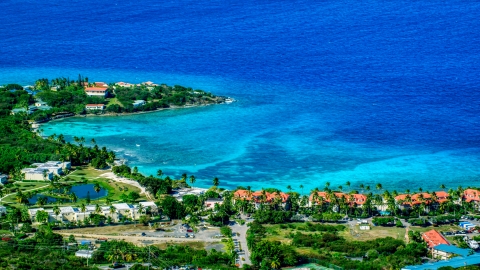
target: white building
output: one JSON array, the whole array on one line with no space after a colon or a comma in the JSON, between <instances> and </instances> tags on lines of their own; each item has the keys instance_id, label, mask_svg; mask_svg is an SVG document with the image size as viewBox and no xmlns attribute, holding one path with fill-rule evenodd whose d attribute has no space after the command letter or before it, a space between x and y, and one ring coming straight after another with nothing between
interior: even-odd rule
<instances>
[{"instance_id":1,"label":"white building","mask_svg":"<svg viewBox=\"0 0 480 270\"><path fill-rule=\"evenodd\" d=\"M85 110L103 110L105 109L105 105L103 104L87 104L85 108L87 109Z\"/></svg>"},{"instance_id":2,"label":"white building","mask_svg":"<svg viewBox=\"0 0 480 270\"><path fill-rule=\"evenodd\" d=\"M90 250L78 250L75 254L76 257L87 258L92 258L92 254L93 256L94 251Z\"/></svg>"},{"instance_id":3,"label":"white building","mask_svg":"<svg viewBox=\"0 0 480 270\"><path fill-rule=\"evenodd\" d=\"M71 162L49 161L44 163L33 163L32 165L37 168L26 168L21 171L25 174L25 180L35 180L39 181L46 180L52 180L54 174L59 175L63 174L63 169L71 169ZM44 176L44 170L47 173Z\"/></svg>"},{"instance_id":4,"label":"white building","mask_svg":"<svg viewBox=\"0 0 480 270\"><path fill-rule=\"evenodd\" d=\"M26 168L21 170L21 172L24 174L25 180L32 180L41 181L52 180L53 178L53 173L48 170L49 169L39 168Z\"/></svg>"},{"instance_id":5,"label":"white building","mask_svg":"<svg viewBox=\"0 0 480 270\"><path fill-rule=\"evenodd\" d=\"M107 93L107 88L105 87L89 87L85 88L85 93L89 96L95 96L102 97L106 97Z\"/></svg>"},{"instance_id":6,"label":"white building","mask_svg":"<svg viewBox=\"0 0 480 270\"><path fill-rule=\"evenodd\" d=\"M138 107L146 104L146 101L144 100L135 100L133 103L133 107Z\"/></svg>"}]
</instances>

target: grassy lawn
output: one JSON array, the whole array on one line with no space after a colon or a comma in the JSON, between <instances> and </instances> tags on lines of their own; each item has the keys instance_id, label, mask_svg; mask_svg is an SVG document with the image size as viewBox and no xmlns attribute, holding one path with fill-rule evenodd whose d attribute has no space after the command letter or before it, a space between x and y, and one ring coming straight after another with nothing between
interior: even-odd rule
<instances>
[{"instance_id":1,"label":"grassy lawn","mask_svg":"<svg viewBox=\"0 0 480 270\"><path fill-rule=\"evenodd\" d=\"M365 241L380 238L390 237L402 240L405 240L406 229L404 228L391 227L371 226L369 230L361 231L358 225L351 227L345 224L346 228L344 231L339 232L339 235L350 241ZM288 243L292 240L286 236L291 233L301 232L303 234L308 234L321 233L319 232L311 232L303 230L298 230L298 227L306 225L303 223L290 223L292 224L287 224L288 228L281 228L280 225L264 225L267 231L267 236L265 237L269 240L278 241ZM441 232L444 231L448 231L459 230L459 227L455 225L444 225L436 227L410 227L409 230L421 232L422 233L434 229ZM332 224L324 223L330 225L339 225L337 224Z\"/></svg>"},{"instance_id":2,"label":"grassy lawn","mask_svg":"<svg viewBox=\"0 0 480 270\"><path fill-rule=\"evenodd\" d=\"M116 104L122 107L123 107L123 104L121 102L120 103L116 97L114 98L110 98L108 103L107 106L108 107L109 105Z\"/></svg>"}]
</instances>

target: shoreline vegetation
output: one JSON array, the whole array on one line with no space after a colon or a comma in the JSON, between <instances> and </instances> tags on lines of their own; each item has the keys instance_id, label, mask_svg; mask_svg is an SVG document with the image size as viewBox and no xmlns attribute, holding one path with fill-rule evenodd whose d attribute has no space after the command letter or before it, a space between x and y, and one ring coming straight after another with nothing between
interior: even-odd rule
<instances>
[{"instance_id":1,"label":"shoreline vegetation","mask_svg":"<svg viewBox=\"0 0 480 270\"><path fill-rule=\"evenodd\" d=\"M5 183L0 189L3 204L0 225L3 235L0 246L5 256L0 259L0 268L15 265L19 268L37 264L41 257L53 254L51 250L60 250L52 262L63 261L56 268L67 263L75 269L90 269L83 258L75 258L75 251L89 248L93 254L90 262L99 265L116 265L120 263L144 263L154 257L152 269L189 265L210 269L274 269L314 262L320 265L337 269L400 269L405 266L434 260L420 234L432 228L449 234L465 216L479 218L480 189L448 189L443 185L439 185L442 191L432 192L405 190L405 194L385 190L380 183L373 187L360 185L360 191L355 191L350 182L334 188L328 181L323 189L305 190L301 184L297 187L288 186L286 194L275 188L252 191L250 187L239 187L231 191L219 188L220 180L214 176L211 189L205 190L194 186L196 179L194 175L182 174L180 178L172 178L159 169L155 175L146 176L138 172L138 168L119 163L114 152L98 145L93 138L89 143L83 138L73 137L73 142L67 142L62 134L54 134L45 138L31 128L31 122L70 115L102 115L106 111L110 113L130 113L150 111L178 106L219 104L218 99L227 104L227 98L215 99L213 95L178 86L171 87L146 83L139 85L118 88L100 83L92 84L80 76L78 82L67 80L38 80L31 90L12 84L0 88L0 174L6 174ZM132 237L138 241L146 239L144 248L127 241L109 238L109 234L97 234L103 241L89 246L75 240L75 235L84 238L83 234L71 233L67 242L74 244L65 249L69 228L81 232L108 226L108 230L122 239L129 239L125 232L119 237L120 229L132 225L127 234L146 232L154 237L167 235L168 239L189 238L184 234L174 236L174 224L180 230L188 228L204 242L214 241L212 237L200 238L202 233L211 229L220 231L220 251L201 249L197 251L176 241L168 243L166 248L156 248L143 235ZM83 213L83 220L65 220L59 202L51 208L44 195L32 207L27 196L36 190L47 196L54 190L63 197L74 182L93 183L95 192L79 199L73 192L62 205L82 209L93 203L95 210L85 217L85 210L76 210ZM64 176L56 175L48 182L45 172L38 182L25 181L25 176L21 170L37 162L56 161L69 162L74 170L68 170ZM122 214L111 203L133 204L150 199L158 211L142 209L136 217L129 216L130 209ZM466 244L463 238L446 234L451 242L464 249ZM167 216L171 227L153 228L148 225L163 222ZM87 96L87 88L104 92L105 97ZM110 215L118 213L116 221L103 212L101 206L109 209ZM108 191L106 199L98 196L101 189ZM31 208L44 206L53 214ZM86 110L87 103L103 110ZM21 262L13 258L12 254L23 258ZM60 228L65 228L61 234L54 232ZM362 231L361 226L368 226L368 231ZM115 95L108 97L110 88ZM133 269L144 269L142 264ZM133 102L144 105L134 107ZM232 237L238 240L235 245Z\"/></svg>"}]
</instances>

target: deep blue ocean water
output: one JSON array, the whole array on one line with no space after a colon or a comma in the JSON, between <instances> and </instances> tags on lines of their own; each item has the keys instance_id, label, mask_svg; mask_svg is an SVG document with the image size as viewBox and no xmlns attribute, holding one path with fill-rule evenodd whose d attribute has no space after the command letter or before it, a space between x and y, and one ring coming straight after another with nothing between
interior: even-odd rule
<instances>
[{"instance_id":1,"label":"deep blue ocean water","mask_svg":"<svg viewBox=\"0 0 480 270\"><path fill-rule=\"evenodd\" d=\"M80 73L94 81L126 81L134 83L150 80L158 83L179 84L234 97L238 103L120 117L76 118L50 123L44 126L46 136L53 133L90 138L115 150L143 173L153 174L160 168L173 177L185 172L197 176L196 186L210 186L212 177L218 177L222 186L231 188L240 185L256 188L267 187L305 186L305 190L324 186L327 181L336 187L350 181L352 186L381 184L386 188L399 190L437 187L443 183L449 187L480 185L480 91L480 3L471 1L244 1L100 1L34 1L5 0L0 2L0 83L32 84L37 78L76 77Z\"/></svg>"}]
</instances>

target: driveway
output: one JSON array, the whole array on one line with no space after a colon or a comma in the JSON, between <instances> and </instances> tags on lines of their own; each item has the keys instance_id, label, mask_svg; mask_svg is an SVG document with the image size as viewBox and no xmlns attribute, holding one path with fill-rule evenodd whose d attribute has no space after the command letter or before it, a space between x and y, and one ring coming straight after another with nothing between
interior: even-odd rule
<instances>
[{"instance_id":1,"label":"driveway","mask_svg":"<svg viewBox=\"0 0 480 270\"><path fill-rule=\"evenodd\" d=\"M243 251L239 252L240 262L240 267L243 267L243 264L247 264L251 265L250 257L250 253L248 249L246 238L246 233L248 229L247 224L241 225L235 222L235 224L230 226L234 234L233 239L235 243L235 241L241 244L240 245L240 246ZM243 257L245 260L244 262L242 259Z\"/></svg>"}]
</instances>

